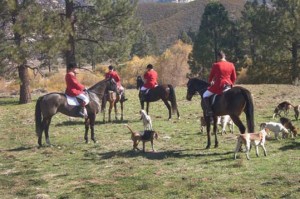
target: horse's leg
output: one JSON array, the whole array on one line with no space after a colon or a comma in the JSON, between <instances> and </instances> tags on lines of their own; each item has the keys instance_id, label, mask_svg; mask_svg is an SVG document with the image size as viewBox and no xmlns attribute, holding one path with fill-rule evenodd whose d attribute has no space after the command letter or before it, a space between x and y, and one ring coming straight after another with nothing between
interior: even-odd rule
<instances>
[{"instance_id":1,"label":"horse's leg","mask_svg":"<svg viewBox=\"0 0 300 199\"><path fill-rule=\"evenodd\" d=\"M101 111L103 111L103 123L107 122L105 120L105 115L106 109L105 108Z\"/></svg>"},{"instance_id":2,"label":"horse's leg","mask_svg":"<svg viewBox=\"0 0 300 199\"><path fill-rule=\"evenodd\" d=\"M97 144L97 140L95 139L94 132L94 128L95 122L96 114L90 114L90 122L91 136L91 140L93 140L95 144L96 142Z\"/></svg>"},{"instance_id":3,"label":"horse's leg","mask_svg":"<svg viewBox=\"0 0 300 199\"><path fill-rule=\"evenodd\" d=\"M51 121L51 117L49 118L45 121L45 139L48 146L50 146L51 145L49 137L49 128Z\"/></svg>"},{"instance_id":4,"label":"horse's leg","mask_svg":"<svg viewBox=\"0 0 300 199\"><path fill-rule=\"evenodd\" d=\"M85 119L85 133L84 138L86 143L88 143L88 136L89 126L90 120L90 116L89 114L88 118Z\"/></svg>"},{"instance_id":5,"label":"horse's leg","mask_svg":"<svg viewBox=\"0 0 300 199\"><path fill-rule=\"evenodd\" d=\"M111 113L113 106L114 100L112 103L110 100L109 111L109 117L108 121L111 122Z\"/></svg>"},{"instance_id":6,"label":"horse's leg","mask_svg":"<svg viewBox=\"0 0 300 199\"><path fill-rule=\"evenodd\" d=\"M168 121L169 120L171 119L171 107L167 100L163 100L164 103L168 109L169 115Z\"/></svg>"},{"instance_id":7,"label":"horse's leg","mask_svg":"<svg viewBox=\"0 0 300 199\"><path fill-rule=\"evenodd\" d=\"M206 149L209 149L211 145L211 140L210 129L210 125L211 121L210 123L210 117L206 117L205 115L205 119L207 126L206 124L207 134L207 144Z\"/></svg>"},{"instance_id":8,"label":"horse's leg","mask_svg":"<svg viewBox=\"0 0 300 199\"><path fill-rule=\"evenodd\" d=\"M243 134L246 132L246 129L239 117L240 116L234 115L230 115L231 118L235 125L238 126L240 133Z\"/></svg>"},{"instance_id":9,"label":"horse's leg","mask_svg":"<svg viewBox=\"0 0 300 199\"><path fill-rule=\"evenodd\" d=\"M40 129L40 133L38 135L38 143L39 147L42 147L42 138L43 132L45 128L45 124L44 120L46 119L43 119L41 125Z\"/></svg>"},{"instance_id":10,"label":"horse's leg","mask_svg":"<svg viewBox=\"0 0 300 199\"><path fill-rule=\"evenodd\" d=\"M143 111L144 109L144 101L140 100L141 108Z\"/></svg>"},{"instance_id":11,"label":"horse's leg","mask_svg":"<svg viewBox=\"0 0 300 199\"><path fill-rule=\"evenodd\" d=\"M216 115L213 119L213 131L215 135L215 148L219 147L218 146L217 131L217 118Z\"/></svg>"},{"instance_id":12,"label":"horse's leg","mask_svg":"<svg viewBox=\"0 0 300 199\"><path fill-rule=\"evenodd\" d=\"M123 102L120 102L121 110L121 121L123 121Z\"/></svg>"},{"instance_id":13,"label":"horse's leg","mask_svg":"<svg viewBox=\"0 0 300 199\"><path fill-rule=\"evenodd\" d=\"M115 116L115 120L118 120L118 114L117 103L115 101L114 104Z\"/></svg>"},{"instance_id":14,"label":"horse's leg","mask_svg":"<svg viewBox=\"0 0 300 199\"><path fill-rule=\"evenodd\" d=\"M178 119L180 119L180 115L178 109L177 110L177 115Z\"/></svg>"},{"instance_id":15,"label":"horse's leg","mask_svg":"<svg viewBox=\"0 0 300 199\"><path fill-rule=\"evenodd\" d=\"M105 117L106 119L106 108L107 100L105 96L104 96L102 100L102 104L101 108L103 112L103 123L107 122L106 121Z\"/></svg>"},{"instance_id":16,"label":"horse's leg","mask_svg":"<svg viewBox=\"0 0 300 199\"><path fill-rule=\"evenodd\" d=\"M148 112L149 114L149 106L150 106L149 102L146 102L147 106L146 104L146 111L149 116Z\"/></svg>"}]
</instances>

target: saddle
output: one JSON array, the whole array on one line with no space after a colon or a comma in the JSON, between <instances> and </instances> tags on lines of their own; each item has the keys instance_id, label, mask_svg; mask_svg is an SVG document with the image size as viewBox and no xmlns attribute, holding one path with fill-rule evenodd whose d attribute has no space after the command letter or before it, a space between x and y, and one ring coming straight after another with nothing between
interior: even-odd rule
<instances>
[{"instance_id":1,"label":"saddle","mask_svg":"<svg viewBox=\"0 0 300 199\"><path fill-rule=\"evenodd\" d=\"M67 100L67 104L73 106L79 106L80 105L82 100L76 97L70 96L66 94L63 94L66 96ZM88 104L90 100L89 100L87 104ZM89 97L87 94L88 98L89 98Z\"/></svg>"},{"instance_id":2,"label":"saddle","mask_svg":"<svg viewBox=\"0 0 300 199\"><path fill-rule=\"evenodd\" d=\"M213 95L209 97L211 105L212 106L213 105L215 101L217 96L222 95L220 94L213 94ZM232 88L232 86L230 85L224 85L223 89L222 94L226 92Z\"/></svg>"}]
</instances>

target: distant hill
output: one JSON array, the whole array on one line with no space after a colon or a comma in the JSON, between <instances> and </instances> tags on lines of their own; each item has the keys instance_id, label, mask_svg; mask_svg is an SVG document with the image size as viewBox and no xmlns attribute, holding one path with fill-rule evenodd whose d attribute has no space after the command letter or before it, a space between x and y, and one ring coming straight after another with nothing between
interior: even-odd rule
<instances>
[{"instance_id":1,"label":"distant hill","mask_svg":"<svg viewBox=\"0 0 300 199\"><path fill-rule=\"evenodd\" d=\"M196 0L189 3L180 4L174 3L142 3L138 4L137 17L141 19L146 30L152 32L155 36L161 52L167 48L175 42L183 31L187 32L189 31L197 32L199 28L201 20L202 15L204 11L206 4L211 0ZM239 17L244 5L247 0L219 0L225 7L228 11L231 18L235 19Z\"/></svg>"}]
</instances>

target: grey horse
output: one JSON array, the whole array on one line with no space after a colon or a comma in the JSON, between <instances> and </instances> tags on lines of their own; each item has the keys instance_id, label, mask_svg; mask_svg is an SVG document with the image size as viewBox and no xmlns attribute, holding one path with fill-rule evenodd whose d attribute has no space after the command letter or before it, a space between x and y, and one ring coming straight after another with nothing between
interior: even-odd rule
<instances>
[{"instance_id":1,"label":"grey horse","mask_svg":"<svg viewBox=\"0 0 300 199\"><path fill-rule=\"evenodd\" d=\"M49 127L52 118L55 114L59 112L64 114L68 116L78 117L78 106L74 106L68 105L66 97L64 93L50 93L43 96L39 97L36 103L35 110L35 115L36 133L38 137L38 142L39 146L42 146L42 134L45 130L45 135L46 143L50 146L49 131ZM91 130L91 138L96 144L96 140L94 134L94 127L95 123L96 115L100 110L101 107L100 104L105 92L109 92L107 91L110 90L117 92L117 87L116 82L112 79L106 79L97 83L88 89L87 88L87 92L90 98L90 103L86 107L88 116L85 120L85 133L84 138L87 144L88 142L88 135L89 127Z\"/></svg>"}]
</instances>

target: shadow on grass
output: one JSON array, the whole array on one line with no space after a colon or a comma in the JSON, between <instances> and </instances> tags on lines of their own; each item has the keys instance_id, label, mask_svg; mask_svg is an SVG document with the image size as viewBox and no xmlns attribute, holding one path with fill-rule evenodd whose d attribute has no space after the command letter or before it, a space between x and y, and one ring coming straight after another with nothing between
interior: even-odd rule
<instances>
[{"instance_id":1,"label":"shadow on grass","mask_svg":"<svg viewBox=\"0 0 300 199\"><path fill-rule=\"evenodd\" d=\"M298 149L299 151L300 147L300 143L295 141L293 142L288 145L283 146L278 149L284 151L289 150L294 150Z\"/></svg>"},{"instance_id":2,"label":"shadow on grass","mask_svg":"<svg viewBox=\"0 0 300 199\"><path fill-rule=\"evenodd\" d=\"M132 151L134 150L126 151L114 151L102 153L96 153L97 158L96 159L109 159L115 157L119 157L132 158L142 156L148 159L153 160L162 160L168 158L172 158L199 157L218 156L223 155L227 155L234 152L226 152L222 153L216 152L210 153L209 150L203 149L203 151L208 151L204 153L195 153L191 154L187 152L192 151L196 151L194 150L171 150L159 152L147 152L143 153L142 151ZM87 160L91 160L95 159L95 155L95 154L86 154L84 159ZM218 161L228 160L228 158L223 158L219 160Z\"/></svg>"},{"instance_id":3,"label":"shadow on grass","mask_svg":"<svg viewBox=\"0 0 300 199\"><path fill-rule=\"evenodd\" d=\"M8 149L4 151L13 152L17 152L30 150L36 147L25 147L21 146L23 147L12 148L14 149Z\"/></svg>"},{"instance_id":4,"label":"shadow on grass","mask_svg":"<svg viewBox=\"0 0 300 199\"><path fill-rule=\"evenodd\" d=\"M57 127L64 126L80 125L84 125L84 120L81 121L77 120L75 121L64 121L56 124L55 126L59 126ZM95 124L95 129L97 125L110 124L120 124L124 123L124 124L129 122L129 120L122 120L124 121L117 120L119 121L106 122L100 121L96 121Z\"/></svg>"}]
</instances>

